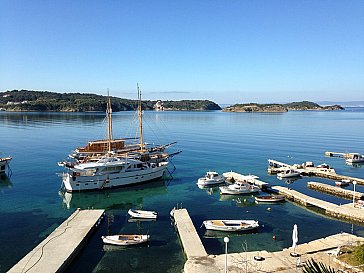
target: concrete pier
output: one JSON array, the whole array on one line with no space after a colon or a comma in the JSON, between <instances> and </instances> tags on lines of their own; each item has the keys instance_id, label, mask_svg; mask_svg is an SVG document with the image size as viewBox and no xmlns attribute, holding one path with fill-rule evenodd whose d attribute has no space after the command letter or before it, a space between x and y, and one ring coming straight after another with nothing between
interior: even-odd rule
<instances>
[{"instance_id":1,"label":"concrete pier","mask_svg":"<svg viewBox=\"0 0 364 273\"><path fill-rule=\"evenodd\" d=\"M354 244L358 242L364 242L364 238L346 233L342 233L319 239L308 243L300 244L295 249L289 248L276 252L269 252L264 250L258 251L227 254L217 255L207 255L207 254L200 240L186 209L179 209L174 212L175 221L183 247L188 259L184 266L184 273L198 273L225 272L225 259L227 259L227 269L229 273L254 272L273 272L286 273L295 272L301 264L312 258L319 262L323 262L333 268L337 269L345 268L342 264L338 263L336 259L332 254L336 252L341 246ZM293 251L300 254L300 258L293 257L290 255ZM234 241L234 236L229 239ZM329 255L328 251L332 252Z\"/></svg>"},{"instance_id":2,"label":"concrete pier","mask_svg":"<svg viewBox=\"0 0 364 273\"><path fill-rule=\"evenodd\" d=\"M349 158L351 154L350 153L334 152L326 151L325 154L325 156L330 157L334 157Z\"/></svg>"},{"instance_id":3,"label":"concrete pier","mask_svg":"<svg viewBox=\"0 0 364 273\"><path fill-rule=\"evenodd\" d=\"M313 182L308 182L307 184L308 188L318 191L327 193L333 195L342 197L348 199L352 200L354 195L355 195L355 199L360 199L364 197L364 193L359 192L350 190L344 189L340 187L329 185L323 183Z\"/></svg>"},{"instance_id":4,"label":"concrete pier","mask_svg":"<svg viewBox=\"0 0 364 273\"><path fill-rule=\"evenodd\" d=\"M297 164L291 165L281 162L269 159L271 160L268 160L269 164L268 169L268 174L275 174L284 171L288 169L293 169L301 173L301 175L309 176L313 176L325 178L338 181L344 180L348 180L351 182L356 181L360 185L364 185L364 179L337 174L334 169L330 168L323 168L312 166L303 166L307 163L301 164Z\"/></svg>"},{"instance_id":5,"label":"concrete pier","mask_svg":"<svg viewBox=\"0 0 364 273\"><path fill-rule=\"evenodd\" d=\"M279 186L275 186L271 188L277 191L281 194L285 195L288 199L302 205L307 206L315 206L324 209L326 214L333 217L340 219L362 223L364 223L364 209L362 208L354 207L352 203L347 204L343 205L338 205L328 202L315 198L309 196L288 188Z\"/></svg>"},{"instance_id":6,"label":"concrete pier","mask_svg":"<svg viewBox=\"0 0 364 273\"><path fill-rule=\"evenodd\" d=\"M310 174L315 176L320 177L326 178L338 181L345 180L350 180L350 182L356 181L359 185L364 185L364 179L358 178L342 175L341 175L334 173L330 173L314 172L314 171L311 173Z\"/></svg>"},{"instance_id":7,"label":"concrete pier","mask_svg":"<svg viewBox=\"0 0 364 273\"><path fill-rule=\"evenodd\" d=\"M13 273L21 273L23 272L32 273L43 272L41 273L61 272L65 270L85 242L88 236L98 224L105 210L76 210L72 215L57 228L44 240L22 259L8 272Z\"/></svg>"},{"instance_id":8,"label":"concrete pier","mask_svg":"<svg viewBox=\"0 0 364 273\"><path fill-rule=\"evenodd\" d=\"M336 262L335 255L329 254L328 252L334 253L340 246L353 244L359 241L364 242L364 238L346 233L341 233L313 241L304 244L300 244L296 247L295 252L301 255L299 258L293 257L289 254L294 251L291 247L277 252L259 251L235 253L227 255L227 268L229 273L254 272L277 272L282 273L301 272L300 266L305 262L312 258L329 266L336 269L342 269L345 267ZM210 255L206 257L195 257L187 261L184 267L184 273L199 273L224 272L225 262L225 254L220 255ZM264 258L260 262L257 257ZM233 236L230 240L234 240Z\"/></svg>"},{"instance_id":9,"label":"concrete pier","mask_svg":"<svg viewBox=\"0 0 364 273\"><path fill-rule=\"evenodd\" d=\"M177 228L182 244L185 253L188 259L194 257L207 256L205 249L198 235L190 217L186 209L176 209L174 212L174 216L175 224Z\"/></svg>"}]
</instances>

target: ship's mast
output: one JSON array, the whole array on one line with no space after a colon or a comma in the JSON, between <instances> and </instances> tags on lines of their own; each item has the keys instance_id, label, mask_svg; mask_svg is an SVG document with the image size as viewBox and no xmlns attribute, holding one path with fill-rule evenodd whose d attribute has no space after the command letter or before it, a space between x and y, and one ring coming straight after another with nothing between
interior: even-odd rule
<instances>
[{"instance_id":1,"label":"ship's mast","mask_svg":"<svg viewBox=\"0 0 364 273\"><path fill-rule=\"evenodd\" d=\"M107 91L107 107L106 111L108 123L108 151L111 152L111 141L113 137L112 134L112 111L110 98L109 93L109 88Z\"/></svg>"},{"instance_id":2,"label":"ship's mast","mask_svg":"<svg viewBox=\"0 0 364 273\"><path fill-rule=\"evenodd\" d=\"M140 91L138 83L137 82L138 99L138 111L139 123L139 127L140 133L139 131L140 139L140 150L143 151L144 151L143 136L143 125L142 120L143 116L142 109L141 95L141 91Z\"/></svg>"}]
</instances>

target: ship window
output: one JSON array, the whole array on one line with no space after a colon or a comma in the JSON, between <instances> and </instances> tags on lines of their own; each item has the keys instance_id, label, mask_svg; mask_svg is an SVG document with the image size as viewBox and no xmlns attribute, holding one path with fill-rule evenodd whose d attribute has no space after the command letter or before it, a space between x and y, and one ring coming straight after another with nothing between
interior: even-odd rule
<instances>
[{"instance_id":1,"label":"ship window","mask_svg":"<svg viewBox=\"0 0 364 273\"><path fill-rule=\"evenodd\" d=\"M5 165L3 165L2 167L1 165L1 170L5 170Z\"/></svg>"},{"instance_id":2,"label":"ship window","mask_svg":"<svg viewBox=\"0 0 364 273\"><path fill-rule=\"evenodd\" d=\"M76 183L76 186L80 186L80 184L78 183Z\"/></svg>"},{"instance_id":3,"label":"ship window","mask_svg":"<svg viewBox=\"0 0 364 273\"><path fill-rule=\"evenodd\" d=\"M88 185L88 183L85 183L85 185Z\"/></svg>"},{"instance_id":4,"label":"ship window","mask_svg":"<svg viewBox=\"0 0 364 273\"><path fill-rule=\"evenodd\" d=\"M95 186L97 183L98 182L94 182Z\"/></svg>"}]
</instances>

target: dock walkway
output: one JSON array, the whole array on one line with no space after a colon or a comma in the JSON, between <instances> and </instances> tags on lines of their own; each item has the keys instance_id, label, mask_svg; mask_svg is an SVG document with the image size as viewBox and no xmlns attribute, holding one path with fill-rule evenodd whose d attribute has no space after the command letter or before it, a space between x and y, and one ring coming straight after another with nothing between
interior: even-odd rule
<instances>
[{"instance_id":1,"label":"dock walkway","mask_svg":"<svg viewBox=\"0 0 364 273\"><path fill-rule=\"evenodd\" d=\"M207 256L205 249L198 235L190 217L186 209L176 209L174 212L174 216L175 224L177 228L183 247L185 253L188 259L193 258L191 257Z\"/></svg>"},{"instance_id":2,"label":"dock walkway","mask_svg":"<svg viewBox=\"0 0 364 273\"><path fill-rule=\"evenodd\" d=\"M313 258L317 261L327 264L336 269L344 267L336 262L336 258L328 253L327 251L335 252L341 246L354 244L358 242L364 242L364 238L346 233L337 234L306 243L298 245L294 251L300 254L300 258L293 257L290 255L293 250L292 248L287 248L277 252L269 252L264 250L258 251L236 253L217 255L208 255L205 250L194 227L189 215L186 209L179 209L174 212L175 223L181 239L182 245L187 256L187 260L184 266L184 273L198 273L225 272L225 258L227 257L228 272L232 273L251 272L274 272L285 273L296 272L297 265ZM234 236L229 239L234 241ZM257 257L262 259L256 259Z\"/></svg>"},{"instance_id":3,"label":"dock walkway","mask_svg":"<svg viewBox=\"0 0 364 273\"><path fill-rule=\"evenodd\" d=\"M66 268L85 242L88 236L98 224L105 210L80 210L78 209L65 221L57 228L44 240L30 252L13 267L8 271L11 273L19 273L23 272L32 273L40 272L44 273L51 272L60 272L65 270Z\"/></svg>"},{"instance_id":4,"label":"dock walkway","mask_svg":"<svg viewBox=\"0 0 364 273\"><path fill-rule=\"evenodd\" d=\"M326 252L330 252L334 253L340 246L353 244L359 241L363 242L364 238L346 233L340 233L303 244L299 244L294 252L301 254L300 258L291 257L290 253L294 250L291 248L283 249L282 251L270 252L264 250L260 251L245 252L228 254L227 257L228 273L254 272L277 272L281 273L302 272L297 266L312 258L333 268L338 269L343 269L344 267L336 262L336 257ZM184 273L199 273L224 272L225 260L225 254L219 255L210 255L206 257L195 257L187 261L184 267ZM262 261L256 260L255 257L262 257ZM231 240L235 239L232 236Z\"/></svg>"},{"instance_id":5,"label":"dock walkway","mask_svg":"<svg viewBox=\"0 0 364 273\"><path fill-rule=\"evenodd\" d=\"M337 174L334 169L330 168L323 168L312 166L303 166L306 164L297 164L291 165L281 162L274 160L268 159L268 174L276 174L283 171L287 169L292 169L297 171L306 176L313 176L325 178L338 181L344 180L348 180L351 182L356 181L360 185L364 185L364 179L358 178Z\"/></svg>"},{"instance_id":6,"label":"dock walkway","mask_svg":"<svg viewBox=\"0 0 364 273\"><path fill-rule=\"evenodd\" d=\"M333 217L341 219L346 220L362 223L364 223L364 208L353 207L353 204L338 205L309 196L299 192L295 190L290 189L286 187L279 186L275 186L271 188L277 191L281 194L285 195L288 199L305 206L315 206L324 209L326 214Z\"/></svg>"}]
</instances>

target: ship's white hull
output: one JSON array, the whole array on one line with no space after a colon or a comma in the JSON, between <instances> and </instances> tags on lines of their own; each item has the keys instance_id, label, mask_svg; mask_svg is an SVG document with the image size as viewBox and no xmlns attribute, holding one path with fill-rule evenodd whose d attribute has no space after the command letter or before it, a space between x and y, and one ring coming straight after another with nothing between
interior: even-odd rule
<instances>
[{"instance_id":1,"label":"ship's white hull","mask_svg":"<svg viewBox=\"0 0 364 273\"><path fill-rule=\"evenodd\" d=\"M128 172L124 172L104 174L89 176L75 176L70 173L63 173L62 178L63 184L67 192L79 191L96 190L108 189L112 188L141 183L157 179L162 177L167 171L167 167L168 163L165 162L165 164L161 164L160 166L153 168Z\"/></svg>"}]
</instances>

